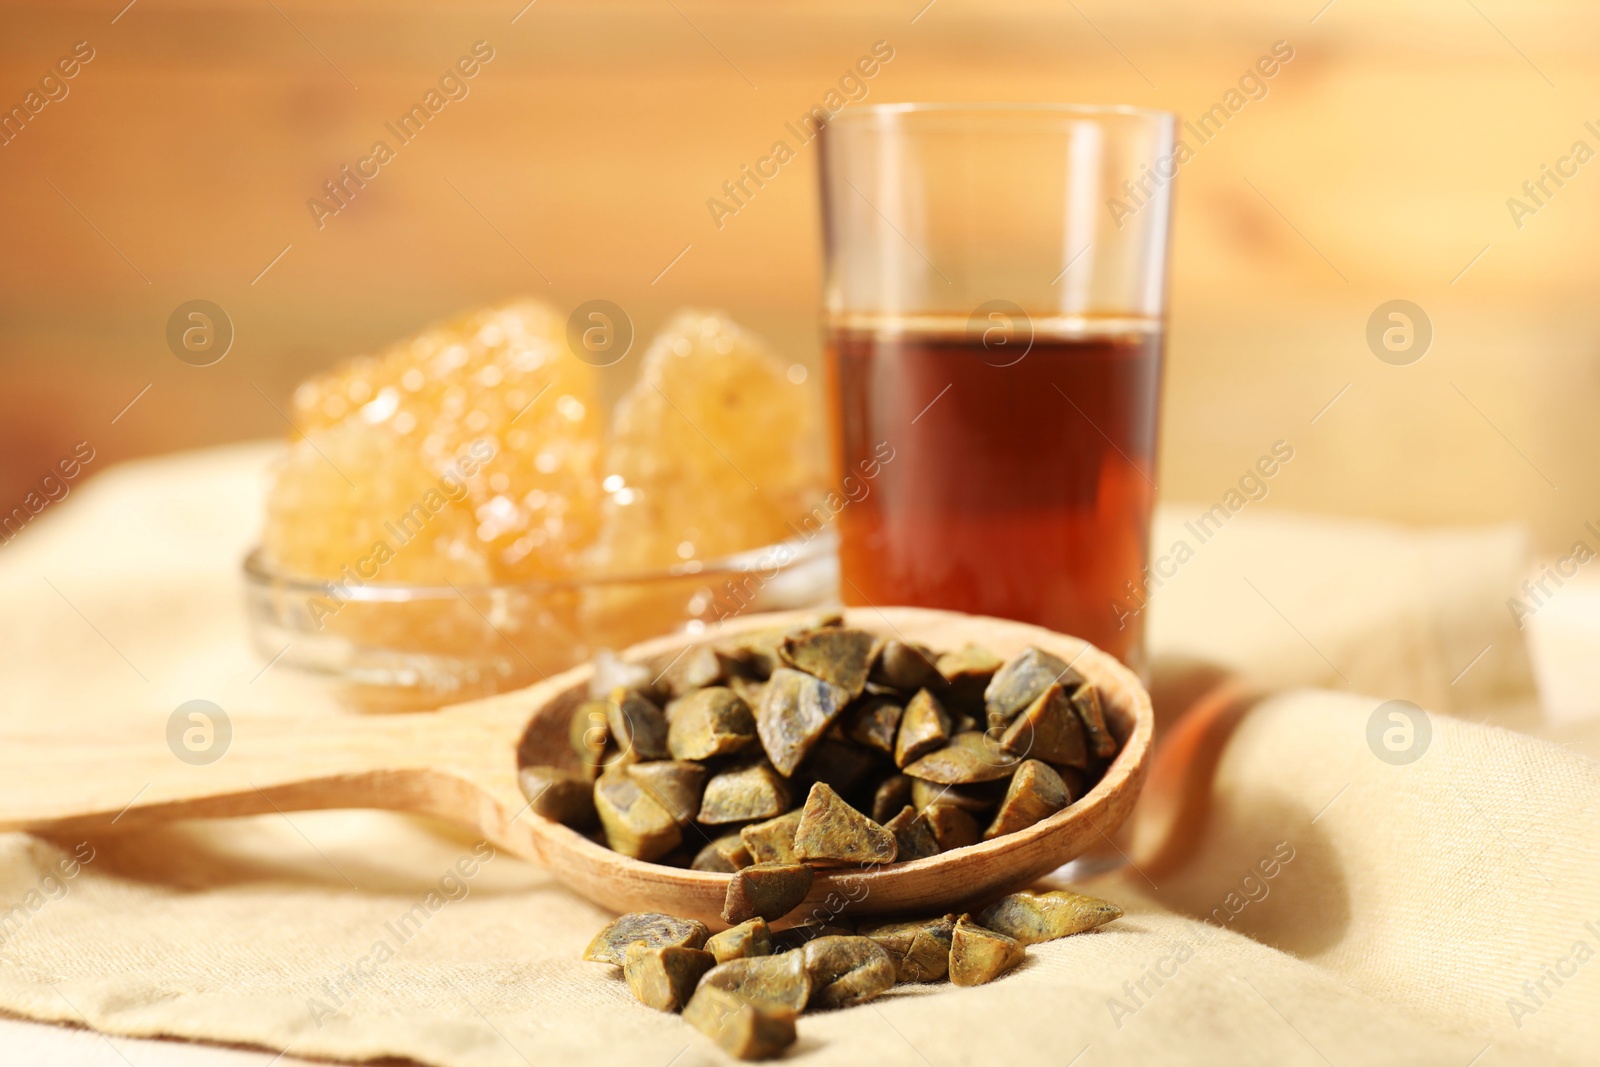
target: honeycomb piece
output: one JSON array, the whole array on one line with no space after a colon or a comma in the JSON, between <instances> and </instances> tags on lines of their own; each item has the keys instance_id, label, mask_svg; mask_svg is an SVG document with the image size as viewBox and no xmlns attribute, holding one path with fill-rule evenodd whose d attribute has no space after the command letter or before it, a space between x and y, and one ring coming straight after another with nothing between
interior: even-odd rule
<instances>
[{"instance_id":1,"label":"honeycomb piece","mask_svg":"<svg viewBox=\"0 0 1600 1067\"><path fill-rule=\"evenodd\" d=\"M645 355L639 378L617 406L604 463L606 492L597 559L610 574L660 570L693 561L712 560L795 537L814 500L821 477L816 455L817 403L810 391L788 380L784 365L753 336L719 313L689 310L681 311L654 340Z\"/></svg>"},{"instance_id":2,"label":"honeycomb piece","mask_svg":"<svg viewBox=\"0 0 1600 1067\"><path fill-rule=\"evenodd\" d=\"M270 493L264 547L273 565L292 573L331 578L372 554L378 541L388 544L392 557L364 580L473 583L568 578L578 571L599 530L601 419L598 371L567 351L562 317L547 305L525 301L475 311L301 384L294 397L292 420L308 436L293 448ZM399 522L420 503L431 510L423 537L398 540L408 529ZM462 478L469 455L476 470ZM447 507L431 508L444 495Z\"/></svg>"},{"instance_id":3,"label":"honeycomb piece","mask_svg":"<svg viewBox=\"0 0 1600 1067\"><path fill-rule=\"evenodd\" d=\"M275 567L291 574L357 583L368 581L428 582L449 579L461 583L483 582L491 576L487 556L476 543L474 516L464 497L452 501L440 487L440 475L418 465L405 440L388 428L351 424L330 427L296 443L279 467L267 502L264 546ZM447 486L451 497L461 491ZM432 512L429 503L442 504Z\"/></svg>"}]
</instances>

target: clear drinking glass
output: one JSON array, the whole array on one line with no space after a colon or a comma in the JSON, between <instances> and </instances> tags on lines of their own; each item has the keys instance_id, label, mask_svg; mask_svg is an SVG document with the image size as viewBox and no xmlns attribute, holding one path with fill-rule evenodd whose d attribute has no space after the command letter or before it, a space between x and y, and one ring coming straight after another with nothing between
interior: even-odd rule
<instances>
[{"instance_id":1,"label":"clear drinking glass","mask_svg":"<svg viewBox=\"0 0 1600 1067\"><path fill-rule=\"evenodd\" d=\"M929 606L1024 620L1084 638L1142 670L1144 599L1166 304L1166 263L1174 157L1174 118L1124 106L887 104L845 110L822 132L820 161L826 263L825 308L835 458L840 474L870 489L840 512L842 597L849 604Z\"/></svg>"}]
</instances>

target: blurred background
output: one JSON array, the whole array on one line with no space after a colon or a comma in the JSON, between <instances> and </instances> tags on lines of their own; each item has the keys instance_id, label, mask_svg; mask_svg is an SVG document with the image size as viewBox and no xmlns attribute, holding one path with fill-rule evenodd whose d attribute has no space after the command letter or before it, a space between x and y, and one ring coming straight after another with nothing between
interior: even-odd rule
<instances>
[{"instance_id":1,"label":"blurred background","mask_svg":"<svg viewBox=\"0 0 1600 1067\"><path fill-rule=\"evenodd\" d=\"M1547 554L1566 549L1597 514L1594 412L1600 399L1595 290L1600 163L1576 162L1575 141L1600 151L1596 8L1570 0L1530 5L1498 0L1154 0L914 0L744 4L714 0L521 0L443 5L283 0L31 2L0 9L0 105L13 114L81 41L93 52L0 147L0 510L8 511L80 440L96 450L91 472L114 460L289 432L279 411L300 378L468 307L527 292L567 308L598 297L622 304L646 339L678 305L722 306L797 363L815 364L820 254L813 144L720 226L706 204L772 145L881 41L893 55L866 84L865 99L1119 102L1171 109L1195 121L1282 41L1294 55L1183 167L1178 182L1160 489L1164 499L1215 500L1278 438L1296 446L1296 462L1272 483L1271 505L1430 524L1520 519ZM379 138L481 40L493 57L336 215L317 220L306 204ZM213 300L231 316L237 338L220 364L194 368L173 357L164 338L169 314L189 299ZM1404 367L1379 361L1364 336L1374 308L1396 298L1421 306L1435 334L1425 358ZM1566 156L1566 177L1534 203L1522 189ZM1537 209L1512 215L1511 196Z\"/></svg>"}]
</instances>

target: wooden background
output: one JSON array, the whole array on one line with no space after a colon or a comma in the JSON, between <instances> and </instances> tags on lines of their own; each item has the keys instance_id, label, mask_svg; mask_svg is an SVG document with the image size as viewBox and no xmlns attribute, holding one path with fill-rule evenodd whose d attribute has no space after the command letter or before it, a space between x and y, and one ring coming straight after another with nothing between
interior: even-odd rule
<instances>
[{"instance_id":1,"label":"wooden background","mask_svg":"<svg viewBox=\"0 0 1600 1067\"><path fill-rule=\"evenodd\" d=\"M569 307L598 296L623 304L645 336L681 303L722 305L798 361L815 361L819 257L813 149L807 149L719 231L704 204L881 39L896 49L867 98L1122 101L1199 115L1280 39L1296 57L1180 174L1161 482L1165 498L1214 502L1278 438L1293 443L1297 458L1272 484L1271 504L1432 523L1524 518L1548 549L1571 544L1597 507L1597 161L1589 164L1519 230L1505 200L1583 137L1600 151L1596 45L1600 13L1578 0L1516 5L1508 0L1154 0L926 0L738 3L727 0L535 0L441 5L270 0L32 2L0 4L0 104L9 110L76 41L89 40L97 56L0 156L0 510L8 510L76 440L94 444L96 462L285 431L275 409L303 375L464 307L526 291ZM304 204L479 39L496 57L339 215L318 230ZM187 367L166 350L164 324L176 304L200 296L224 306L238 330L232 353L212 368ZM1364 344L1365 321L1379 303L1402 296L1425 307L1437 334L1427 358L1407 368L1380 363Z\"/></svg>"}]
</instances>

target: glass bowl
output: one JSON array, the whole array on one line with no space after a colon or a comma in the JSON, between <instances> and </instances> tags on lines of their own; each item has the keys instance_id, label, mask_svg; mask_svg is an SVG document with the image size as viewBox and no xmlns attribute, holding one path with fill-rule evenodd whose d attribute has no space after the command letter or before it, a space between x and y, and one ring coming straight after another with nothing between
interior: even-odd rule
<instances>
[{"instance_id":1,"label":"glass bowl","mask_svg":"<svg viewBox=\"0 0 1600 1067\"><path fill-rule=\"evenodd\" d=\"M333 582L275 572L256 548L243 562L250 636L261 657L329 680L346 703L368 711L422 710L526 686L588 660L601 650L618 650L644 639L681 630L700 631L722 620L754 612L827 606L838 603L837 538L829 530L817 536L771 545L715 561L693 561L656 573L550 582L431 586L377 582Z\"/></svg>"}]
</instances>

